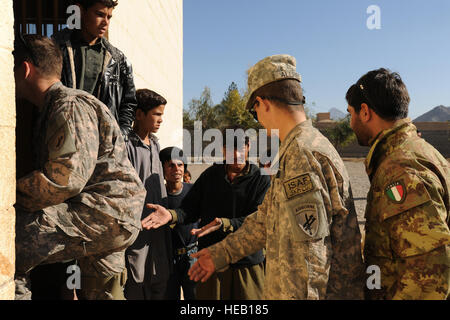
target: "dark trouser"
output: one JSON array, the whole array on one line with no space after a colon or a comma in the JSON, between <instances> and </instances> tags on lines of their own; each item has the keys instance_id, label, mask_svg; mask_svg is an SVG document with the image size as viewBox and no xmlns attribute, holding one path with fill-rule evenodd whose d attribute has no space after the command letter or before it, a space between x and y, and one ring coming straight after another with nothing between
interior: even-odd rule
<instances>
[{"instance_id":1,"label":"dark trouser","mask_svg":"<svg viewBox=\"0 0 450 320\"><path fill-rule=\"evenodd\" d=\"M177 254L177 251L175 251L174 264L174 271L171 275L168 282L168 300L180 300L180 288L184 289L183 290L183 294L184 300L195 300L196 294L196 289L197 283L189 279L188 272L191 266L195 263L196 259L190 257L190 254L197 252L197 247L195 246L183 254Z\"/></svg>"},{"instance_id":2,"label":"dark trouser","mask_svg":"<svg viewBox=\"0 0 450 320\"><path fill-rule=\"evenodd\" d=\"M164 226L155 230L144 230L140 232L135 242L126 250L126 264L128 272L128 279L125 288L125 298L129 300L160 300L167 299L167 286L169 277L172 270L172 256L171 235L169 226Z\"/></svg>"},{"instance_id":3,"label":"dark trouser","mask_svg":"<svg viewBox=\"0 0 450 320\"><path fill-rule=\"evenodd\" d=\"M196 295L197 300L261 300L263 296L264 281L265 273L264 262L256 265L241 267L234 266L221 273L215 273L204 283L198 283Z\"/></svg>"},{"instance_id":4,"label":"dark trouser","mask_svg":"<svg viewBox=\"0 0 450 320\"><path fill-rule=\"evenodd\" d=\"M76 261L64 263L55 263L36 266L30 273L32 300L74 300L74 290L68 289L66 284L67 280L70 275L66 272L70 266L76 263Z\"/></svg>"},{"instance_id":5,"label":"dark trouser","mask_svg":"<svg viewBox=\"0 0 450 320\"><path fill-rule=\"evenodd\" d=\"M31 299L29 272L35 267L41 264L47 264L77 259L82 272L80 281L82 285L80 293L84 299L113 299L113 295L107 291L91 286L95 281L96 285L99 279L106 283L104 287L111 287L110 280L122 275L125 263L124 258L124 251L137 238L138 229L132 232L126 229L116 220L111 218L110 221L105 221L105 228L102 233L94 232L89 239L69 235L60 229L46 214L46 209L35 213L23 212L16 209L16 299ZM68 210L67 205L63 204L48 208L48 210Z\"/></svg>"},{"instance_id":6,"label":"dark trouser","mask_svg":"<svg viewBox=\"0 0 450 320\"><path fill-rule=\"evenodd\" d=\"M145 281L142 283L136 283L133 278L134 277L129 276L124 288L125 298L128 300L163 300L167 299L167 279L161 279L154 277L151 282Z\"/></svg>"}]
</instances>

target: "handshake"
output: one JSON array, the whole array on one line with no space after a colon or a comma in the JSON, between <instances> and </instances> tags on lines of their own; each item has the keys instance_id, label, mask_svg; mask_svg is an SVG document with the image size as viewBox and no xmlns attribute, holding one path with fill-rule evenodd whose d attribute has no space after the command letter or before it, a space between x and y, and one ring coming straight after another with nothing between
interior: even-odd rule
<instances>
[{"instance_id":1,"label":"handshake","mask_svg":"<svg viewBox=\"0 0 450 320\"><path fill-rule=\"evenodd\" d=\"M211 256L211 252L206 248L198 252L191 255L191 257L198 259L188 272L190 279L197 282L197 281L206 282L215 271L215 266ZM143 228L149 230L158 228L171 222L172 220L172 214L165 208L159 205L151 204L147 204L146 207L150 209L154 209L155 211L141 221ZM190 234L202 237L220 229L222 225L222 219L216 217L213 221L199 229L192 229Z\"/></svg>"}]
</instances>

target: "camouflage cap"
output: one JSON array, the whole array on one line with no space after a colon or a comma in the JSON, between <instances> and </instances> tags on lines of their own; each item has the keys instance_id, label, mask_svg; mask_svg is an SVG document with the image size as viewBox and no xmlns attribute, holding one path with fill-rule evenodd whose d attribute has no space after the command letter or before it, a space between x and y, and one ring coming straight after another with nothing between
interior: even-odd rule
<instances>
[{"instance_id":1,"label":"camouflage cap","mask_svg":"<svg viewBox=\"0 0 450 320\"><path fill-rule=\"evenodd\" d=\"M248 84L249 98L259 88L272 82L287 79L293 79L301 82L301 75L296 72L296 61L295 57L285 54L280 54L267 57L257 63L247 71L248 75Z\"/></svg>"}]
</instances>

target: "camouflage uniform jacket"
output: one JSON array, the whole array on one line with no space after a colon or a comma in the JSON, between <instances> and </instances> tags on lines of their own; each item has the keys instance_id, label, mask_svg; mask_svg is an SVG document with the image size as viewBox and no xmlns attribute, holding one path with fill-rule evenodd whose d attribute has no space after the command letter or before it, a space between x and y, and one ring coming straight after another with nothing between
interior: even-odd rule
<instances>
[{"instance_id":1,"label":"camouflage uniform jacket","mask_svg":"<svg viewBox=\"0 0 450 320\"><path fill-rule=\"evenodd\" d=\"M124 141L117 124L107 107L94 97L80 90L70 89L58 82L49 89L45 99L45 105L41 111L34 132L35 170L17 181L17 204L29 212L33 212L62 203L68 204L68 210L49 210L45 212L66 234L89 239L87 235L105 230L105 221L112 222L115 218L126 227L141 229L140 217L145 195L145 190L137 174L128 159Z\"/></svg>"},{"instance_id":2,"label":"camouflage uniform jacket","mask_svg":"<svg viewBox=\"0 0 450 320\"><path fill-rule=\"evenodd\" d=\"M266 247L266 276L264 294L265 299L359 299L363 298L361 239L347 171L342 160L332 145L308 120L298 125L290 132L281 145L278 155L279 171L272 178L271 184L263 202L255 213L248 216L241 228L219 243L209 247L217 270L222 272L228 264L233 263L261 248Z\"/></svg>"},{"instance_id":3,"label":"camouflage uniform jacket","mask_svg":"<svg viewBox=\"0 0 450 320\"><path fill-rule=\"evenodd\" d=\"M366 160L366 167L371 183L366 211L366 236L364 254L366 264L379 266L381 273L381 290L367 290L367 297L373 299L445 299L449 293L450 232L448 227L450 204L449 196L450 182L450 169L448 161L425 140L418 137L416 128L408 118L396 122L393 128L381 132L371 144L371 148Z\"/></svg>"}]
</instances>

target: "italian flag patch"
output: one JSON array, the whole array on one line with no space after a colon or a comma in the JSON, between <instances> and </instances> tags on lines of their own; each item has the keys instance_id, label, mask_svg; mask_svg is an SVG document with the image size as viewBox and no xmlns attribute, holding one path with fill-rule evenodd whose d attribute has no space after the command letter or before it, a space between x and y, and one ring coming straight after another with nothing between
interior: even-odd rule
<instances>
[{"instance_id":1,"label":"italian flag patch","mask_svg":"<svg viewBox=\"0 0 450 320\"><path fill-rule=\"evenodd\" d=\"M385 190L386 194L390 200L396 203L400 203L403 202L406 196L406 191L404 185L399 181L398 181L389 185Z\"/></svg>"}]
</instances>

